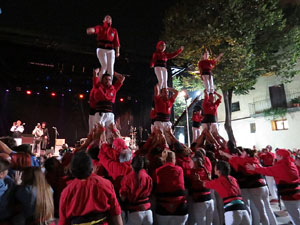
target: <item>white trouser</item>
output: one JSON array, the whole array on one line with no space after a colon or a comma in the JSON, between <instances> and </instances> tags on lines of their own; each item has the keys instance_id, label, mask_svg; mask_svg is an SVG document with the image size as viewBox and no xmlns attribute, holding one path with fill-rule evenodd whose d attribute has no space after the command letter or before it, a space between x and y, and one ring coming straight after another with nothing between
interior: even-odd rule
<instances>
[{"instance_id":1,"label":"white trouser","mask_svg":"<svg viewBox=\"0 0 300 225\"><path fill-rule=\"evenodd\" d=\"M145 211L141 211L133 212L128 214L128 221L126 222L124 222L124 224L129 225L152 225L153 223L153 217L152 212L151 210L147 210Z\"/></svg>"},{"instance_id":2,"label":"white trouser","mask_svg":"<svg viewBox=\"0 0 300 225\"><path fill-rule=\"evenodd\" d=\"M216 191L215 191L211 189L211 191L214 203L213 223L215 225L224 224L224 207L223 200Z\"/></svg>"},{"instance_id":3,"label":"white trouser","mask_svg":"<svg viewBox=\"0 0 300 225\"><path fill-rule=\"evenodd\" d=\"M154 70L158 80L158 82L160 89L165 88L167 88L168 74L167 68L163 67L154 67Z\"/></svg>"},{"instance_id":4,"label":"white trouser","mask_svg":"<svg viewBox=\"0 0 300 225\"><path fill-rule=\"evenodd\" d=\"M99 61L101 65L101 68L99 76L99 80L101 81L102 77L103 74L107 73L113 76L114 72L115 54L115 53L114 49L107 49L97 48L96 51L97 56Z\"/></svg>"},{"instance_id":5,"label":"white trouser","mask_svg":"<svg viewBox=\"0 0 300 225\"><path fill-rule=\"evenodd\" d=\"M95 115L89 115L89 133L92 131L98 121L95 120Z\"/></svg>"},{"instance_id":6,"label":"white trouser","mask_svg":"<svg viewBox=\"0 0 300 225\"><path fill-rule=\"evenodd\" d=\"M251 224L249 215L247 210L233 210L235 211L231 211L225 212L225 225L249 225Z\"/></svg>"},{"instance_id":7,"label":"white trouser","mask_svg":"<svg viewBox=\"0 0 300 225\"><path fill-rule=\"evenodd\" d=\"M206 90L210 93L213 93L214 91L214 87L213 76L211 75L202 75L203 81L204 86Z\"/></svg>"},{"instance_id":8,"label":"white trouser","mask_svg":"<svg viewBox=\"0 0 300 225\"><path fill-rule=\"evenodd\" d=\"M211 200L203 202L194 202L193 205L193 214L192 214L194 218L194 225L212 225L214 209L214 203L212 199Z\"/></svg>"},{"instance_id":9,"label":"white trouser","mask_svg":"<svg viewBox=\"0 0 300 225\"><path fill-rule=\"evenodd\" d=\"M278 198L276 184L274 178L271 176L265 176L266 180L270 193L270 200L276 199L277 200Z\"/></svg>"},{"instance_id":10,"label":"white trouser","mask_svg":"<svg viewBox=\"0 0 300 225\"><path fill-rule=\"evenodd\" d=\"M252 202L257 210L259 214L260 222L261 220L262 225L277 225L276 217L275 216L271 208L269 200L269 195L268 188L265 186L262 187L245 189L241 189L243 199L249 210L250 208L250 202ZM251 211L250 212L250 219L252 215L252 224L259 224L259 219L255 216L256 214Z\"/></svg>"},{"instance_id":11,"label":"white trouser","mask_svg":"<svg viewBox=\"0 0 300 225\"><path fill-rule=\"evenodd\" d=\"M110 112L105 113L101 113L97 112L95 115L95 120L94 118L95 123L99 122L100 124L106 128L106 138L109 144L111 144L113 140L112 133L112 126L115 122L114 121L114 114Z\"/></svg>"},{"instance_id":12,"label":"white trouser","mask_svg":"<svg viewBox=\"0 0 300 225\"><path fill-rule=\"evenodd\" d=\"M173 215L162 215L156 214L158 225L185 225L185 224L188 219L188 214L186 215L181 216Z\"/></svg>"},{"instance_id":13,"label":"white trouser","mask_svg":"<svg viewBox=\"0 0 300 225\"><path fill-rule=\"evenodd\" d=\"M14 139L16 142L16 146L22 145L22 138L14 138Z\"/></svg>"},{"instance_id":14,"label":"white trouser","mask_svg":"<svg viewBox=\"0 0 300 225\"><path fill-rule=\"evenodd\" d=\"M218 124L216 123L202 123L201 125L203 130L207 129L209 131L212 133L216 133L217 135L218 131Z\"/></svg>"},{"instance_id":15,"label":"white trouser","mask_svg":"<svg viewBox=\"0 0 300 225\"><path fill-rule=\"evenodd\" d=\"M290 217L291 220L294 225L299 225L300 223L300 200L282 200Z\"/></svg>"},{"instance_id":16,"label":"white trouser","mask_svg":"<svg viewBox=\"0 0 300 225\"><path fill-rule=\"evenodd\" d=\"M194 143L201 134L201 125L199 128L193 127L192 126L193 137L193 141Z\"/></svg>"}]
</instances>

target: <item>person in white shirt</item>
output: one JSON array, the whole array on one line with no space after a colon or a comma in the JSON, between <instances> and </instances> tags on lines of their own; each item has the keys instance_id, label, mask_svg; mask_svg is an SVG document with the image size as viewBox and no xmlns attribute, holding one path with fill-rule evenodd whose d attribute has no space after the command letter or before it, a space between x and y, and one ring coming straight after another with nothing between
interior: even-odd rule
<instances>
[{"instance_id":1,"label":"person in white shirt","mask_svg":"<svg viewBox=\"0 0 300 225\"><path fill-rule=\"evenodd\" d=\"M16 141L16 145L18 146L22 144L22 134L24 131L24 127L21 121L19 120L17 120L17 121L13 123L13 125L10 130L12 133L13 131L12 135L15 141Z\"/></svg>"}]
</instances>

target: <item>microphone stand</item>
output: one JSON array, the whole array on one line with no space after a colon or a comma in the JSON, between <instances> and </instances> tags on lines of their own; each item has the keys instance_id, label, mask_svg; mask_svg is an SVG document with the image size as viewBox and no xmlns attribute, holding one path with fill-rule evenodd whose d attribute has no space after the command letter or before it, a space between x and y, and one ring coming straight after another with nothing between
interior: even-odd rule
<instances>
[{"instance_id":1,"label":"microphone stand","mask_svg":"<svg viewBox=\"0 0 300 225\"><path fill-rule=\"evenodd\" d=\"M53 127L53 128L55 132L55 138L54 151L54 155L56 155L56 148L57 136L59 136L59 134L56 127Z\"/></svg>"}]
</instances>

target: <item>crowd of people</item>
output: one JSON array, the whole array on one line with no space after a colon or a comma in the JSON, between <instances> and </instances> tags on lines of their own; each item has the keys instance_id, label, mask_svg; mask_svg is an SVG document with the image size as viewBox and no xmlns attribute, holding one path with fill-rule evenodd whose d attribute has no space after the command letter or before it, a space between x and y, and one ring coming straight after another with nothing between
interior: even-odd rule
<instances>
[{"instance_id":1,"label":"crowd of people","mask_svg":"<svg viewBox=\"0 0 300 225\"><path fill-rule=\"evenodd\" d=\"M276 185L271 187L278 190L277 200L284 204L293 224L299 224L300 186L299 188L300 151L293 153L285 149L277 149L273 154L269 146L261 151L234 146L230 141L221 146L210 131L205 129L190 148L179 142L173 134L171 129L167 129L162 132L158 127L154 128L153 132L146 142L141 143L138 149L134 151L128 148L116 127L112 126L111 145L106 138L106 128L99 123L89 134L84 143L71 151L64 151L60 159L52 155L35 157L28 145L16 146L15 140L10 137L2 137L0 143L0 224L159 224L278 224L270 205L271 200L269 192L271 186L266 181L265 176L269 176L275 179ZM272 155L272 161L268 155Z\"/></svg>"},{"instance_id":2,"label":"crowd of people","mask_svg":"<svg viewBox=\"0 0 300 225\"><path fill-rule=\"evenodd\" d=\"M87 28L87 34L97 34L97 55L102 68L93 70L93 87L90 93L89 134L83 143L72 150L66 147L59 158L50 154L40 155L37 148L31 149L29 145L17 145L16 140L11 137L0 137L0 224L6 225L57 224L61 225L78 224L153 225L185 225L223 225L248 225L253 224L276 225L277 221L270 204L276 201L282 202L288 213L292 224L296 225L300 224L300 151L295 153L285 149L277 149L273 152L269 146L261 151L236 146L231 141L227 141L218 134L217 123L217 109L223 97L214 90L211 71L223 54L219 55L216 59L209 60L207 51L198 65L206 88L203 103L194 109L193 124L193 142L190 147L180 143L173 134L170 116L178 91L167 86L166 60L176 56L183 50L183 46L174 53L165 53L165 42L159 42L151 63L159 82L154 88L153 106L150 115L153 124L149 138L135 149L129 149L115 125L113 107L117 91L122 87L125 77L114 71L115 56L119 56L120 46L117 30L111 27L112 21L111 16L105 16L103 25ZM38 124L32 134L36 135L42 127Z\"/></svg>"}]
</instances>

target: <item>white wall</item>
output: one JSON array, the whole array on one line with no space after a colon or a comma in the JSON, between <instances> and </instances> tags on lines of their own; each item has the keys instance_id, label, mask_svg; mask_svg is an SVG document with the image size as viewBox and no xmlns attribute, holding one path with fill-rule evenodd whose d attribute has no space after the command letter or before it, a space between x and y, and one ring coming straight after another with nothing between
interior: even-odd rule
<instances>
[{"instance_id":1,"label":"white wall","mask_svg":"<svg viewBox=\"0 0 300 225\"><path fill-rule=\"evenodd\" d=\"M275 148L277 147L293 149L294 148L300 148L300 111L292 112L287 113L286 118L288 120L289 130L273 131L272 128L271 120L266 118L262 115L255 117L251 116L249 104L259 101L270 99L269 92L269 87L272 86L282 84L282 82L276 76L260 77L254 87L255 90L250 91L248 95L233 96L232 103L239 101L240 105L240 111L234 112L232 114L232 127L237 143L237 145L245 147L253 147L255 144L259 149L269 144ZM288 103L292 97L300 96L300 75L297 75L291 83L284 84L285 91ZM224 104L222 103L218 108L219 132L226 140L227 138L227 134L224 128L225 113ZM250 133L250 123L256 123L256 133Z\"/></svg>"}]
</instances>

